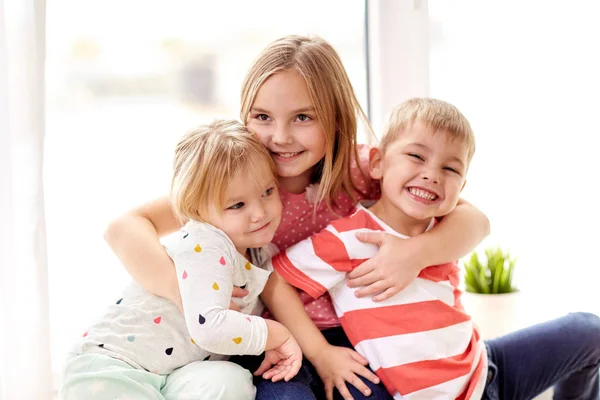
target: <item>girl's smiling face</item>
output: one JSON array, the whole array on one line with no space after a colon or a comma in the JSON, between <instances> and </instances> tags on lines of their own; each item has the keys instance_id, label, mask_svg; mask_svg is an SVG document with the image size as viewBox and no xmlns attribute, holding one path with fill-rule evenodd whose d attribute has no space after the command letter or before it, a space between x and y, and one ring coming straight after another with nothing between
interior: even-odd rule
<instances>
[{"instance_id":1,"label":"girl's smiling face","mask_svg":"<svg viewBox=\"0 0 600 400\"><path fill-rule=\"evenodd\" d=\"M272 173L265 173L255 177L249 170L237 174L230 182L225 193L225 204L223 209L210 208L206 217L207 222L224 231L234 244L239 253L244 254L248 248L259 248L271 242L280 222L282 206L278 193L277 184Z\"/></svg>"},{"instance_id":2,"label":"girl's smiling face","mask_svg":"<svg viewBox=\"0 0 600 400\"><path fill-rule=\"evenodd\" d=\"M315 166L326 154L326 141L325 134L316 114L315 108L304 79L296 69L289 69L277 73L268 78L259 89L251 109L247 125L252 131L256 132L262 142L268 149L275 162L280 185L287 191L293 193L302 193L310 183L310 179Z\"/></svg>"}]
</instances>

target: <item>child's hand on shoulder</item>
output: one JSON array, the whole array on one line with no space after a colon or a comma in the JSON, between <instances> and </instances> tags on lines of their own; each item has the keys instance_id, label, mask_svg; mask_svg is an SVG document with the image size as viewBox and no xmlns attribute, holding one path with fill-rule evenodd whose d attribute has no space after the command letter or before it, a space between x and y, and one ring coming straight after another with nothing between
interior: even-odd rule
<instances>
[{"instance_id":1,"label":"child's hand on shoulder","mask_svg":"<svg viewBox=\"0 0 600 400\"><path fill-rule=\"evenodd\" d=\"M326 396L327 400L333 400L333 388L337 388L343 399L351 399L352 397L346 385L346 382L351 384L367 396L371 394L370 390L362 380L357 376L359 375L376 384L379 384L379 378L365 366L369 364L365 358L354 350L344 347L328 345L323 348L318 357L311 360L319 375L324 384Z\"/></svg>"},{"instance_id":2,"label":"child's hand on shoulder","mask_svg":"<svg viewBox=\"0 0 600 400\"><path fill-rule=\"evenodd\" d=\"M373 296L373 301L383 301L397 294L415 279L423 268L427 266L426 262L422 258L423 254L414 239L405 239L383 232L357 232L356 237L362 242L375 244L379 246L379 251L375 256L361 264L347 275L347 285L352 288L362 287L354 292L357 297Z\"/></svg>"},{"instance_id":3,"label":"child's hand on shoulder","mask_svg":"<svg viewBox=\"0 0 600 400\"><path fill-rule=\"evenodd\" d=\"M249 293L247 289L239 288L241 287L234 286L232 292L232 300L230 301L230 305L229 309L232 310L240 312L241 310L240 306L234 302L234 298L240 298L245 297Z\"/></svg>"}]
</instances>

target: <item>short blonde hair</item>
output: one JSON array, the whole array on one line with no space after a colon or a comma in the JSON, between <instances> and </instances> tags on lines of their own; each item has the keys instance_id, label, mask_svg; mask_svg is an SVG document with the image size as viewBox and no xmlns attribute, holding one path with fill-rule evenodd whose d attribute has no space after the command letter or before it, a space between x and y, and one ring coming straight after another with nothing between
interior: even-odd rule
<instances>
[{"instance_id":1,"label":"short blonde hair","mask_svg":"<svg viewBox=\"0 0 600 400\"><path fill-rule=\"evenodd\" d=\"M358 160L357 143L358 118L360 118L368 132L372 134L369 122L359 103L339 55L329 43L317 36L308 37L291 35L278 39L266 47L254 62L244 80L241 93L241 120L248 123L251 109L260 88L267 79L278 72L294 69L304 78L319 121L325 134L326 144L326 155L315 167L315 172L311 178L313 183L320 182L317 198L317 204L325 199L330 209L341 189L354 199L358 188L351 178L351 166Z\"/></svg>"},{"instance_id":2,"label":"short blonde hair","mask_svg":"<svg viewBox=\"0 0 600 400\"><path fill-rule=\"evenodd\" d=\"M454 106L442 100L431 98L412 98L398 105L391 113L380 144L381 151L385 152L386 147L390 145L404 130L411 126L414 122L419 121L428 126L436 133L443 133L450 136L451 140L456 140L464 144L468 149L467 166L470 162L475 152L475 137L469 122L463 114Z\"/></svg>"},{"instance_id":3,"label":"short blonde hair","mask_svg":"<svg viewBox=\"0 0 600 400\"><path fill-rule=\"evenodd\" d=\"M247 172L254 176L264 176L265 173L272 174L275 180L275 168L274 163L267 150L260 142L255 134L251 132L241 123L234 120L217 120L209 124L200 126L190 131L182 137L176 147L174 159L174 170L171 185L171 200L173 209L176 215L183 221L191 219L203 221L210 206L216 206L219 211L224 208L226 192L231 181L241 172Z\"/></svg>"}]
</instances>

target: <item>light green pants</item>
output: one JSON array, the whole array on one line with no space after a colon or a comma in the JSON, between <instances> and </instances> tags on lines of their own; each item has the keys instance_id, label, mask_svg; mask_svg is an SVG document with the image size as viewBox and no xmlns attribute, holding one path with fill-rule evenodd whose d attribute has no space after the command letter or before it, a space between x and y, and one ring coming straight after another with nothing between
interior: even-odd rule
<instances>
[{"instance_id":1,"label":"light green pants","mask_svg":"<svg viewBox=\"0 0 600 400\"><path fill-rule=\"evenodd\" d=\"M256 392L252 382L252 376L249 371L233 363L224 361L199 361L187 365L166 376L155 374L135 368L124 362L102 354L85 354L73 356L67 360L59 396L59 400L254 400Z\"/></svg>"}]
</instances>

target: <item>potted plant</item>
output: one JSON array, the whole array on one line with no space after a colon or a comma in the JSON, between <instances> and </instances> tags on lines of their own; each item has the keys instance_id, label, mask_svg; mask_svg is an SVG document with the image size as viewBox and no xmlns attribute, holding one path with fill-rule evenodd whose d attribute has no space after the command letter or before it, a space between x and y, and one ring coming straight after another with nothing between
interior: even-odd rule
<instances>
[{"instance_id":1,"label":"potted plant","mask_svg":"<svg viewBox=\"0 0 600 400\"><path fill-rule=\"evenodd\" d=\"M471 253L470 257L463 261L465 292L463 296L463 304L467 312L472 316L473 320L479 328L483 338L488 339L503 335L518 328L519 312L519 292L513 283L514 270L517 259L512 258L509 252L503 250L499 247L485 249L485 254L483 258L476 252Z\"/></svg>"}]
</instances>

